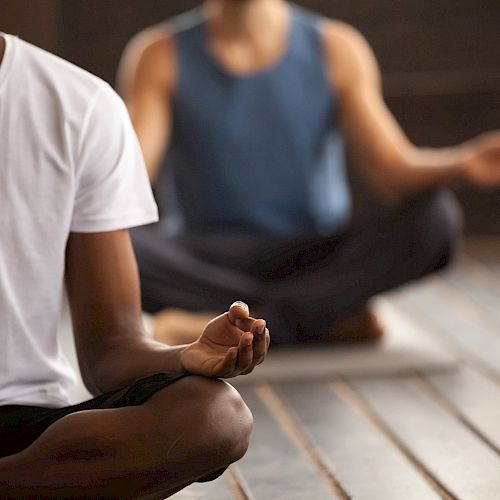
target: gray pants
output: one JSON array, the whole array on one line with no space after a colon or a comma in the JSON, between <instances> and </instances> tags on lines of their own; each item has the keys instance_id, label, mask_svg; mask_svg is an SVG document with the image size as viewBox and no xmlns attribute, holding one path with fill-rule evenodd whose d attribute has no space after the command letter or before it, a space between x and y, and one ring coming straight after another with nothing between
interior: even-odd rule
<instances>
[{"instance_id":1,"label":"gray pants","mask_svg":"<svg viewBox=\"0 0 500 500\"><path fill-rule=\"evenodd\" d=\"M140 270L144 309L153 313L164 308L171 307L194 311L224 312L235 299L244 300L250 305L253 315L266 318L274 343L283 343L306 339L325 329L330 329L362 308L371 297L441 269L450 262L459 241L462 229L462 213L453 195L445 190L416 198L395 209L380 209L362 222L333 237L308 236L288 239L257 235L209 232L200 234L184 234L174 237L165 237L156 225L137 228L132 233Z\"/></svg>"}]
</instances>

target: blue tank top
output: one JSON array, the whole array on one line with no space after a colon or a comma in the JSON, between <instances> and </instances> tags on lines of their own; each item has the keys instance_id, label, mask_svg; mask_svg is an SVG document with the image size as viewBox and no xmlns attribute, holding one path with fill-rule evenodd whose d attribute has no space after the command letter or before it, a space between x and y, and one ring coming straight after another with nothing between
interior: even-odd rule
<instances>
[{"instance_id":1,"label":"blue tank top","mask_svg":"<svg viewBox=\"0 0 500 500\"><path fill-rule=\"evenodd\" d=\"M168 232L189 231L221 231L254 232L286 237L301 234L333 234L345 224L351 212L351 201L346 176L342 137L335 122L336 99L326 76L317 17L293 5L291 26L287 48L280 61L271 68L251 75L240 76L226 71L210 52L207 41L208 36L203 12L200 8L173 20L179 68L178 85L173 97L173 124L171 141L156 188L158 202L162 210L167 200L169 207L161 222Z\"/></svg>"}]
</instances>

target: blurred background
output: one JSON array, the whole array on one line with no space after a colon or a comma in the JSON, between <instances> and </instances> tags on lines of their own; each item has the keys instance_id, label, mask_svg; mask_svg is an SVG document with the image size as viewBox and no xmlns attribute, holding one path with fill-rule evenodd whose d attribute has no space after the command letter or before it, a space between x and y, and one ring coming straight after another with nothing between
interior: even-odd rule
<instances>
[{"instance_id":1,"label":"blurred background","mask_svg":"<svg viewBox=\"0 0 500 500\"><path fill-rule=\"evenodd\" d=\"M500 498L500 301L500 237L468 237L455 265L445 273L385 296L376 305L389 334L381 345L334 350L323 350L304 355L304 351L282 351L282 355L263 365L257 378L245 377L239 388L256 418L251 447L245 458L214 483L196 484L175 497L179 500L281 499L292 500L342 498L397 500L446 498L496 500ZM500 128L500 0L295 0L304 7L354 25L367 37L382 67L385 99L413 143L423 146L443 146L456 144L486 130ZM138 31L199 5L197 0L0 0L0 30L17 35L74 63L114 84L118 62L128 41ZM500 190L483 192L470 187L456 186L466 214L466 232L476 235L500 234ZM69 312L65 310L59 332L64 349L76 367ZM362 212L370 197L358 179L357 211ZM89 397L81 383L70 396L75 403Z\"/></svg>"},{"instance_id":2,"label":"blurred background","mask_svg":"<svg viewBox=\"0 0 500 500\"><path fill-rule=\"evenodd\" d=\"M326 15L346 21L361 30L373 47L383 71L385 96L388 104L414 143L425 146L442 146L457 143L483 131L500 127L500 8L497 0L297 0L298 4ZM0 0L0 29L20 37L67 59L114 84L117 66L122 52L129 39L143 28L196 6L202 2L194 0ZM469 187L456 187L465 207L467 218L467 232L477 234L500 233L500 191L481 192Z\"/></svg>"}]
</instances>

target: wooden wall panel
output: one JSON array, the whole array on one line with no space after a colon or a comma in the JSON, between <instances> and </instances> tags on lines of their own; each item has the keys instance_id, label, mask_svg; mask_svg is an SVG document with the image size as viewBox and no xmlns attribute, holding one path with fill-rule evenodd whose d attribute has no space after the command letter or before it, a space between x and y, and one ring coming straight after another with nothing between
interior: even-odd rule
<instances>
[{"instance_id":1,"label":"wooden wall panel","mask_svg":"<svg viewBox=\"0 0 500 500\"><path fill-rule=\"evenodd\" d=\"M157 23L167 18L189 9L200 3L194 0L126 0L73 0L62 3L62 16L64 20L62 31L65 44L64 50L66 58L82 66L112 83L114 82L118 63L123 49L132 36L146 27Z\"/></svg>"},{"instance_id":2,"label":"wooden wall panel","mask_svg":"<svg viewBox=\"0 0 500 500\"><path fill-rule=\"evenodd\" d=\"M296 0L302 6L348 22L360 29L372 46L381 65L384 79L384 91L388 104L413 141L418 145L439 146L454 144L482 131L500 127L500 11L497 0L344 0ZM113 83L120 56L128 40L141 29L196 6L201 0L0 0L0 29L18 34L24 38L66 58ZM500 215L500 191L484 193L471 189L461 189L460 194L467 208L469 227L480 231L500 231L500 225L495 221Z\"/></svg>"},{"instance_id":3,"label":"wooden wall panel","mask_svg":"<svg viewBox=\"0 0 500 500\"><path fill-rule=\"evenodd\" d=\"M61 40L59 36L59 28L62 21L60 7L61 0L0 0L0 30L4 32L14 34L34 44L52 52L61 53Z\"/></svg>"},{"instance_id":4,"label":"wooden wall panel","mask_svg":"<svg viewBox=\"0 0 500 500\"><path fill-rule=\"evenodd\" d=\"M368 38L379 58L384 70L388 72L442 70L471 68L498 67L500 51L499 43L500 35L498 27L500 22L500 13L497 0L368 0L300 0L301 4L329 15L346 21L359 28Z\"/></svg>"},{"instance_id":5,"label":"wooden wall panel","mask_svg":"<svg viewBox=\"0 0 500 500\"><path fill-rule=\"evenodd\" d=\"M496 0L404 0L360 0L353 3L347 0L299 0L302 6L347 21L360 29L372 45L385 74L392 74L437 71L442 78L447 77L447 72L472 72L499 69L500 53L500 11ZM105 0L72 0L62 2L64 45L68 57L109 79L113 79L118 57L127 40L140 29L200 4L198 0ZM33 0L35 4L44 0Z\"/></svg>"}]
</instances>

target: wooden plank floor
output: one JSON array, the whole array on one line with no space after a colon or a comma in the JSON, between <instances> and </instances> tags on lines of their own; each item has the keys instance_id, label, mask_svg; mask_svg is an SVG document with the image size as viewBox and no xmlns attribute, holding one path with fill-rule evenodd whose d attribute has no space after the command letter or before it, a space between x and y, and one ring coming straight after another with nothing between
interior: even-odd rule
<instances>
[{"instance_id":1,"label":"wooden plank floor","mask_svg":"<svg viewBox=\"0 0 500 500\"><path fill-rule=\"evenodd\" d=\"M174 497L179 499L240 500L296 499L313 500L343 499L390 500L435 499L500 500L500 237L468 240L455 266L443 274L385 296L385 298L416 331L434 335L459 363L455 371L405 373L399 376L355 377L334 375L318 380L307 379L296 381L259 381L241 388L241 393L254 413L255 423L251 446L245 458L214 483L193 485Z\"/></svg>"}]
</instances>

